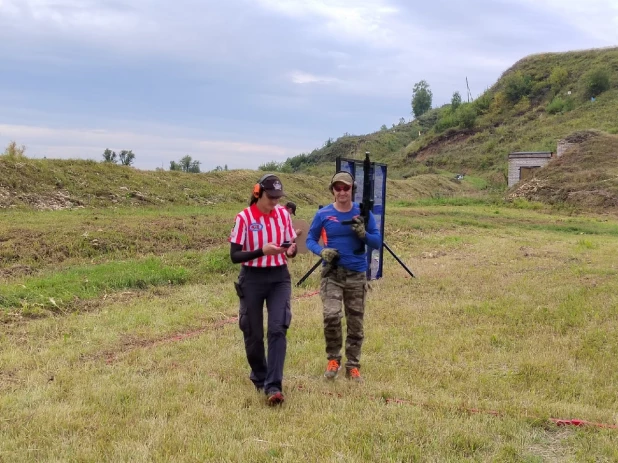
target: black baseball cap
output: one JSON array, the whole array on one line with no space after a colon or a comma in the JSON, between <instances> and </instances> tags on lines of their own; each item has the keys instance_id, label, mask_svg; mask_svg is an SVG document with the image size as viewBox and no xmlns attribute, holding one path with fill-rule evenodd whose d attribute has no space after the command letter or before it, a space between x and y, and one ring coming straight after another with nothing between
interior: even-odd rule
<instances>
[{"instance_id":1,"label":"black baseball cap","mask_svg":"<svg viewBox=\"0 0 618 463\"><path fill-rule=\"evenodd\" d=\"M285 195L280 179L276 176L273 175L268 177L264 180L261 183L264 191L269 197L274 198L279 198Z\"/></svg>"},{"instance_id":2,"label":"black baseball cap","mask_svg":"<svg viewBox=\"0 0 618 463\"><path fill-rule=\"evenodd\" d=\"M286 203L285 207L291 209L292 216L293 214L294 216L296 211L296 207L297 207L295 203L290 201Z\"/></svg>"}]
</instances>

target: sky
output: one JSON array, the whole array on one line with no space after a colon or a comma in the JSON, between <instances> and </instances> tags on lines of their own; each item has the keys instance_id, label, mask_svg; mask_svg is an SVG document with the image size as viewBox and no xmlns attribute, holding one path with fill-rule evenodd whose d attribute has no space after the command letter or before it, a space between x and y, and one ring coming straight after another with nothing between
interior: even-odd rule
<instances>
[{"instance_id":1,"label":"sky","mask_svg":"<svg viewBox=\"0 0 618 463\"><path fill-rule=\"evenodd\" d=\"M365 134L410 118L413 84L426 79L433 93L433 106L448 103L456 90L467 100L466 77L474 99L489 87L515 62L531 54L618 46L618 0L437 0L422 2L398 0L97 0L0 0L0 153L11 140L26 146L27 157L102 159L103 150L131 149L136 155L134 166L139 169L169 168L170 163L187 155L200 162L202 172L220 167L251 169L322 147L326 140L348 134Z\"/></svg>"}]
</instances>

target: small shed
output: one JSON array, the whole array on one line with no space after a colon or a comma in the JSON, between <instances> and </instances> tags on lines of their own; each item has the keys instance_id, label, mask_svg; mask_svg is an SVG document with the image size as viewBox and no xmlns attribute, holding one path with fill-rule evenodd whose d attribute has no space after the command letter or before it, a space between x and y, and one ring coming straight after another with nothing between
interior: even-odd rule
<instances>
[{"instance_id":1,"label":"small shed","mask_svg":"<svg viewBox=\"0 0 618 463\"><path fill-rule=\"evenodd\" d=\"M540 152L513 152L508 155L508 186L509 188L516 184L521 180L524 180L533 176L535 171L546 165L554 156L554 153L550 151L544 151Z\"/></svg>"}]
</instances>

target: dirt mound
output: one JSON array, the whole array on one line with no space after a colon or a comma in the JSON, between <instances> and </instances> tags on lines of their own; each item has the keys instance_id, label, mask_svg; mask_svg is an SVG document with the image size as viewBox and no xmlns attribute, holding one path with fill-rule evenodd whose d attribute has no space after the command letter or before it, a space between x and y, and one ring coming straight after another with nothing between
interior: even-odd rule
<instances>
[{"instance_id":1,"label":"dirt mound","mask_svg":"<svg viewBox=\"0 0 618 463\"><path fill-rule=\"evenodd\" d=\"M580 144L585 142L595 137L603 136L602 132L595 130L587 130L581 131L574 132L565 137L566 138L562 139L568 143Z\"/></svg>"}]
</instances>

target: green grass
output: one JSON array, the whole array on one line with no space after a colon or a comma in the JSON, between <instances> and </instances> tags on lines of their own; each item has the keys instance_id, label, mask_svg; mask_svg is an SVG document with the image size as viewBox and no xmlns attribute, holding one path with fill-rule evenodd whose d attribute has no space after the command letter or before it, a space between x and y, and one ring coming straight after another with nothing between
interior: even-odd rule
<instances>
[{"instance_id":1,"label":"green grass","mask_svg":"<svg viewBox=\"0 0 618 463\"><path fill-rule=\"evenodd\" d=\"M151 256L146 258L69 267L61 271L47 270L35 277L23 278L0 287L0 320L3 310L5 319L12 317L37 317L52 313L79 310L109 294L126 290L145 290L152 287L182 285L191 282L209 282L213 277L230 275L237 268L230 262L229 249L225 247L202 252L190 251L169 253L160 257Z\"/></svg>"},{"instance_id":2,"label":"green grass","mask_svg":"<svg viewBox=\"0 0 618 463\"><path fill-rule=\"evenodd\" d=\"M434 202L388 205L387 242L418 277L412 280L389 255L385 255L384 278L370 284L362 359L363 385L351 384L341 378L330 384L321 377L325 363L321 312L316 271L302 288L293 288L293 320L289 334L284 389L287 399L282 408L270 409L250 385L241 334L236 323L237 301L231 283L239 269L228 261L225 243L205 249L184 248L181 240L158 252L116 260L112 255L94 264L87 252L73 256L71 264L56 269L53 262L42 263L36 275L6 274L1 289L15 294L35 285L41 296L53 294L91 298L89 305L43 318L6 318L0 336L0 461L437 461L527 462L562 461L618 461L618 431L613 429L558 427L548 418L579 419L615 425L618 360L617 322L618 222L613 217L571 216L558 211L521 209L490 201ZM34 229L45 239L45 224L80 228L93 217L85 211L18 214L23 230ZM289 265L295 283L315 261L315 257L303 254ZM206 224L233 218L235 207L204 211ZM100 217L122 227L136 218L120 209L116 215L96 210ZM174 216L189 224L194 209L161 210L164 223ZM141 219L143 234L156 233L159 221Z\"/></svg>"},{"instance_id":3,"label":"green grass","mask_svg":"<svg viewBox=\"0 0 618 463\"><path fill-rule=\"evenodd\" d=\"M3 243L0 253L0 264L8 268L15 265L26 266L32 271L53 264L55 268L71 265L88 256L92 262L99 263L111 259L127 259L149 254L158 254L170 251L196 249L206 250L221 245L221 237L230 232L238 205L232 210L228 205L215 208L181 207L175 208L97 209L65 210L53 212L17 211L0 213L5 220L0 221L0 239Z\"/></svg>"},{"instance_id":4,"label":"green grass","mask_svg":"<svg viewBox=\"0 0 618 463\"><path fill-rule=\"evenodd\" d=\"M78 267L40 277L28 278L19 283L3 285L0 291L0 308L7 309L22 307L25 312L30 312L32 306L37 307L61 310L75 302L100 297L107 293L129 289L144 289L150 286L171 285L183 284L188 280L189 274L185 268L165 265L163 259L151 257L140 261L120 261L85 267Z\"/></svg>"},{"instance_id":5,"label":"green grass","mask_svg":"<svg viewBox=\"0 0 618 463\"><path fill-rule=\"evenodd\" d=\"M451 197L449 198L425 198L412 201L398 201L394 204L399 207L430 206L468 206L485 205L500 204L504 202L499 198L479 197Z\"/></svg>"}]
</instances>

